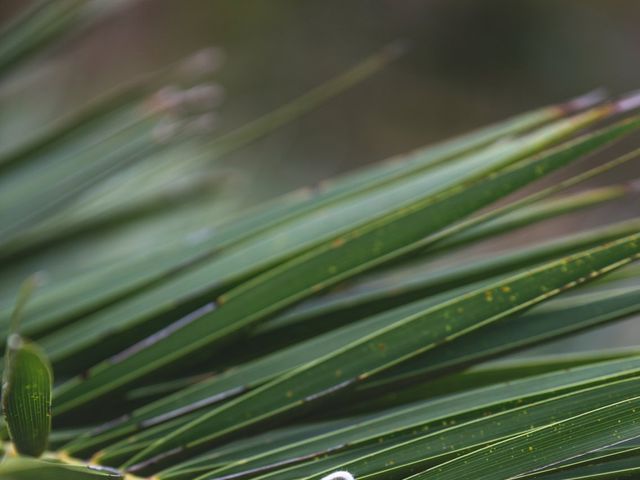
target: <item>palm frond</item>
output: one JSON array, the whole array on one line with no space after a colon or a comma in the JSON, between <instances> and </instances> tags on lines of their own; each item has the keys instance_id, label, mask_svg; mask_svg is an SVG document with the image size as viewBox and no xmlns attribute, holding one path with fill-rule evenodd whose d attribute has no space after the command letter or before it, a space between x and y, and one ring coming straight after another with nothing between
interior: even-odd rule
<instances>
[{"instance_id":1,"label":"palm frond","mask_svg":"<svg viewBox=\"0 0 640 480\"><path fill-rule=\"evenodd\" d=\"M246 206L225 156L263 137L370 77L402 53L395 43L280 108L224 134L211 133L222 89L209 78L218 66L219 51L204 51L209 69L186 70L192 58L133 80L0 154L0 332L5 346L3 404L6 427L0 477L9 479L298 480L345 479L371 480L632 478L638 474L640 351L614 348L569 355L506 358L509 354L637 315L640 310L640 216L506 249L494 247L507 235L526 227L624 199L637 203L634 183L582 188L586 181L638 161L640 149L616 156L609 147L639 131L638 94L609 100L599 91L525 113L257 205ZM0 33L0 74L19 74L19 66L49 45L105 14L94 1L39 2ZM606 159L596 167L582 168L579 162L596 151ZM36 271L44 281L19 293L17 286Z\"/></svg>"}]
</instances>

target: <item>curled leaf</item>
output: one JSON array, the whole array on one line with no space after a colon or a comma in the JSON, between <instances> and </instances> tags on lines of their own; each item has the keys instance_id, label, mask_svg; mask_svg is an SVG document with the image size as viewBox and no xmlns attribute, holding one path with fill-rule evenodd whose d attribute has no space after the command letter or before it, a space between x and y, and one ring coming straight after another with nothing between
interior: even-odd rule
<instances>
[{"instance_id":1,"label":"curled leaf","mask_svg":"<svg viewBox=\"0 0 640 480\"><path fill-rule=\"evenodd\" d=\"M9 338L7 360L3 382L3 394L2 398L3 410L10 436L18 453L38 458L46 449L51 428L51 398L53 377L49 361L39 347L34 344L24 341L18 334L14 334Z\"/></svg>"}]
</instances>

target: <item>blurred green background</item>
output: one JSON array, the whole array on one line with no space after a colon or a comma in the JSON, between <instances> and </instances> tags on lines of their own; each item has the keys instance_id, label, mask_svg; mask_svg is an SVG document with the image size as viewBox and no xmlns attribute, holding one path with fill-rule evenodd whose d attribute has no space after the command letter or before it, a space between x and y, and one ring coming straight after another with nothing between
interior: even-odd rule
<instances>
[{"instance_id":1,"label":"blurred green background","mask_svg":"<svg viewBox=\"0 0 640 480\"><path fill-rule=\"evenodd\" d=\"M618 94L640 87L640 28L640 1L535 0L377 1L148 0L122 2L124 7L89 30L78 33L48 54L46 62L33 62L30 69L3 86L3 111L26 116L20 127L3 128L3 141L15 140L27 129L79 104L120 81L178 59L207 44L224 48L228 60L218 76L228 95L222 110L223 129L241 123L274 107L326 79L398 37L411 41L410 53L379 75L267 140L241 156L252 159L261 179L283 186L297 185L301 179L319 179L353 166L374 161L542 104L559 101L601 85ZM5 16L25 0L3 0ZM21 90L28 93L27 99L20 97ZM32 111L24 111L25 99Z\"/></svg>"},{"instance_id":2,"label":"blurred green background","mask_svg":"<svg viewBox=\"0 0 640 480\"><path fill-rule=\"evenodd\" d=\"M227 92L217 135L270 110L340 72L392 41L405 38L411 46L408 54L381 73L310 114L226 160L242 173L248 203L349 170L541 105L563 100L601 86L616 95L640 88L640 2L633 0L457 0L405 1L193 0L117 0L122 7L90 28L76 32L0 84L0 138L3 148L15 144L63 113L74 110L90 98L131 77L173 62L206 45L222 47L227 59L217 78ZM494 248L636 215L640 209L637 196L571 218L548 222L486 248ZM640 330L631 322L573 339L573 347L640 343ZM638 163L602 179L598 183L625 181L640 172ZM24 0L2 0L0 16L4 21L25 5ZM620 152L639 142L637 137L620 146Z\"/></svg>"}]
</instances>

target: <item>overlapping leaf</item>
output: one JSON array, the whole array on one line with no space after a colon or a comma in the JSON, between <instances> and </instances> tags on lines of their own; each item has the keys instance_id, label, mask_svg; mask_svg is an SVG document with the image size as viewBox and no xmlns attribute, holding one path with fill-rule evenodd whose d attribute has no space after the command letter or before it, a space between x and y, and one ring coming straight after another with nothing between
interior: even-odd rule
<instances>
[{"instance_id":1,"label":"overlapping leaf","mask_svg":"<svg viewBox=\"0 0 640 480\"><path fill-rule=\"evenodd\" d=\"M214 311L200 316L192 316L171 325L161 334L141 343L93 371L88 380L72 382L58 393L58 411L62 412L111 390L159 369L167 362L175 362L181 357L185 359L224 340L244 328L320 290L365 270L391 260L422 246L421 239L438 230L576 158L580 154L613 135L632 127L634 123L625 123L614 129L577 141L570 147L564 147L484 180L481 173L474 172L463 190L456 188L442 195L442 180L430 174L431 181L438 181L439 189L399 208L395 202L393 211L364 226L343 234L219 297ZM498 165L508 164L532 149L540 148L540 138L556 138L560 133L555 126L551 131L540 132L526 139L524 147L500 146L507 149L505 156L492 155ZM153 291L148 301L156 304L158 295L165 297L179 287L186 288L189 284L182 279L181 283ZM239 252L244 265L255 263L248 255L265 254L259 247ZM93 331L105 322L97 321L81 325ZM118 317L111 312L112 320L108 330L113 330ZM575 119L564 126L571 132L576 126ZM463 159L457 166L465 170L470 166ZM282 247L270 239L269 245L272 249ZM593 112L578 122L592 121ZM479 171L483 173L497 168L485 166ZM108 342L104 335L97 338L108 347ZM223 258L221 262L237 260L232 256ZM214 271L200 271L210 278ZM479 159L471 158L474 162L487 160L481 155ZM452 171L446 170L446 177L452 176ZM51 354L55 362L56 352L52 349ZM367 202L367 211L371 211L371 203ZM129 322L128 333L134 328ZM175 299L170 306L175 309Z\"/></svg>"}]
</instances>

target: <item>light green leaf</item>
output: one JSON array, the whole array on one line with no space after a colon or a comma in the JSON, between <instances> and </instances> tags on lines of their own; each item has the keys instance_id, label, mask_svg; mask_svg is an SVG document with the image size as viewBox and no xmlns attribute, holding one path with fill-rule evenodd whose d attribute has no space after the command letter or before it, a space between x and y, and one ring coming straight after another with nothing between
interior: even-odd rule
<instances>
[{"instance_id":1,"label":"light green leaf","mask_svg":"<svg viewBox=\"0 0 640 480\"><path fill-rule=\"evenodd\" d=\"M118 474L114 471L96 466L81 466L67 465L50 461L36 460L24 458L14 458L6 460L0 464L0 477L4 480L33 480L37 478L39 480L89 480L112 479L125 479L124 475Z\"/></svg>"}]
</instances>

